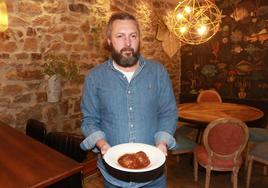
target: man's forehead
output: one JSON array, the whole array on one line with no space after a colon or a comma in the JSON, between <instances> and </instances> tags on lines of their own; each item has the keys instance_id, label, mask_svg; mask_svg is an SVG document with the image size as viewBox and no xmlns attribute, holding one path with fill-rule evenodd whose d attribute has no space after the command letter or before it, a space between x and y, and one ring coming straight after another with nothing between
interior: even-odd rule
<instances>
[{"instance_id":1,"label":"man's forehead","mask_svg":"<svg viewBox=\"0 0 268 188\"><path fill-rule=\"evenodd\" d=\"M138 30L137 23L133 20L115 20L112 25L112 31L115 32L121 32L125 31L130 32L137 32L138 34Z\"/></svg>"}]
</instances>

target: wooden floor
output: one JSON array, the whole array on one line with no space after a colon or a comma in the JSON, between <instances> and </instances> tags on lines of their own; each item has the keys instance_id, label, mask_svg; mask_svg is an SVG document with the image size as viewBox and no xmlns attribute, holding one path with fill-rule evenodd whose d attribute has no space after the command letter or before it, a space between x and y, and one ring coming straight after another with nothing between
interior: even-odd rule
<instances>
[{"instance_id":1,"label":"wooden floor","mask_svg":"<svg viewBox=\"0 0 268 188\"><path fill-rule=\"evenodd\" d=\"M169 156L167 159L167 188L203 188L205 179L205 171L200 166L199 171L199 178L198 182L194 182L193 176L192 155L184 155L180 157L179 163L174 156ZM263 168L260 164L255 164L254 162L254 167L253 171L251 184L251 188L268 188L268 176L264 176L262 172ZM232 188L232 184L230 180L230 173L216 172L211 175L210 188ZM97 175L97 176L86 179L84 184L84 188L103 188L103 181L101 175ZM238 188L245 188L246 176L246 171L242 168L239 173Z\"/></svg>"}]
</instances>

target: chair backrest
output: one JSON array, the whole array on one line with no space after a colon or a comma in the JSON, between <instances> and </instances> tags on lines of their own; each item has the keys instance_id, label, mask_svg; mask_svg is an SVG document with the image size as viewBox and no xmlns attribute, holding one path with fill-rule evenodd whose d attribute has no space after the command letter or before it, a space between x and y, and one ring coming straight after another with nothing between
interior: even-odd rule
<instances>
[{"instance_id":1,"label":"chair backrest","mask_svg":"<svg viewBox=\"0 0 268 188\"><path fill-rule=\"evenodd\" d=\"M70 133L62 132L49 132L46 137L45 142L45 144L54 149L69 157L78 162L82 162L86 159L87 153L87 152L82 150L80 147L80 143L81 143L83 139L82 136Z\"/></svg>"},{"instance_id":2,"label":"chair backrest","mask_svg":"<svg viewBox=\"0 0 268 188\"><path fill-rule=\"evenodd\" d=\"M228 160L232 159L236 162L239 156L240 158L241 153L245 147L247 143L249 134L248 132L248 128L246 124L240 120L235 118L220 118L211 122L206 128L204 132L203 138L203 142L206 149L210 158L217 158L223 160Z\"/></svg>"},{"instance_id":3,"label":"chair backrest","mask_svg":"<svg viewBox=\"0 0 268 188\"><path fill-rule=\"evenodd\" d=\"M197 98L197 102L199 103L204 102L217 102L221 103L222 101L222 99L220 95L217 91L211 89L209 90L204 90L200 92Z\"/></svg>"},{"instance_id":4,"label":"chair backrest","mask_svg":"<svg viewBox=\"0 0 268 188\"><path fill-rule=\"evenodd\" d=\"M47 130L46 131L46 126L43 122L33 119L28 119L26 126L26 135L27 135L35 139L40 142L44 142L46 136Z\"/></svg>"}]
</instances>

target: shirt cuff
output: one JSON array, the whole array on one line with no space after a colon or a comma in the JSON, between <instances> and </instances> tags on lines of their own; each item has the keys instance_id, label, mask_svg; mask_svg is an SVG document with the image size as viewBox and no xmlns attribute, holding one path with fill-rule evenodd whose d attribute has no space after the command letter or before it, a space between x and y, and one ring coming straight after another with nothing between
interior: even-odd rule
<instances>
[{"instance_id":1,"label":"shirt cuff","mask_svg":"<svg viewBox=\"0 0 268 188\"><path fill-rule=\"evenodd\" d=\"M95 147L97 141L101 139L105 139L105 135L104 132L100 131L96 131L98 132L95 132L87 137L80 143L80 147L81 149L87 151L85 150L90 150Z\"/></svg>"},{"instance_id":2,"label":"shirt cuff","mask_svg":"<svg viewBox=\"0 0 268 188\"><path fill-rule=\"evenodd\" d=\"M161 142L165 142L167 145L168 149L171 149L175 147L176 145L176 141L173 136L166 132L162 131L158 132L155 135L155 141L156 145Z\"/></svg>"}]
</instances>

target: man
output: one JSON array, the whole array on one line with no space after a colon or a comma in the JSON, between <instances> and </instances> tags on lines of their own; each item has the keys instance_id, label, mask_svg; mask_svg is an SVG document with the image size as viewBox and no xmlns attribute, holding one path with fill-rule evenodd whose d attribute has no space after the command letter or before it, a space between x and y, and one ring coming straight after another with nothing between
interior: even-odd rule
<instances>
[{"instance_id":1,"label":"man","mask_svg":"<svg viewBox=\"0 0 268 188\"><path fill-rule=\"evenodd\" d=\"M121 12L113 14L108 22L107 37L107 42L112 56L109 60L95 68L88 74L85 80L84 89L81 104L81 108L83 116L81 129L86 138L81 144L81 148L85 150L93 149L100 152L103 156L110 147L120 144L134 142L155 145L167 156L167 149L174 147L176 143L172 135L176 129L177 113L176 103L171 84L167 72L161 64L144 59L139 53L140 33L139 26L135 18L130 14ZM104 178L104 183L106 188L117 187L153 187L162 188L166 187L166 177L163 175L155 179L143 183L129 181L119 180L107 171L100 156L98 162L98 166Z\"/></svg>"}]
</instances>

